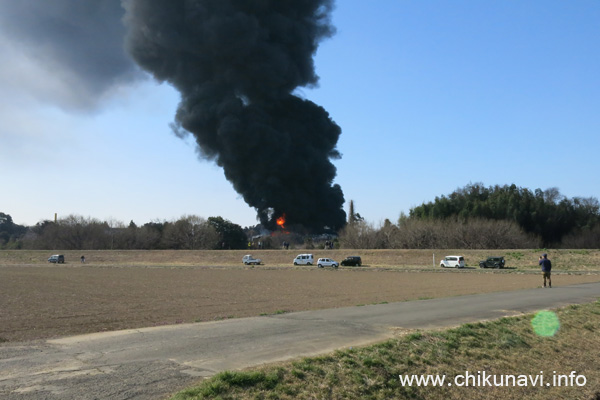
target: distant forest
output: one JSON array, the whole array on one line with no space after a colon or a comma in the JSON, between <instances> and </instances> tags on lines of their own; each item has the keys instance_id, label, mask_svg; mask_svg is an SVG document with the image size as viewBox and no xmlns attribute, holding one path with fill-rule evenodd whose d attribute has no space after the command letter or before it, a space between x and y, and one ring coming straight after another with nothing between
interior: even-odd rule
<instances>
[{"instance_id":1,"label":"distant forest","mask_svg":"<svg viewBox=\"0 0 600 400\"><path fill-rule=\"evenodd\" d=\"M117 221L104 221L73 215L54 221L45 220L29 227L15 224L9 214L0 212L0 249L80 250L87 249L218 249L280 248L287 244L294 248L311 249L325 245L338 248L371 249L425 248L440 249L573 248L600 248L600 204L596 198L567 198L556 188L531 190L511 185L486 187L477 182L458 189L449 195L443 195L411 209L408 215L402 214L396 223L386 220L377 226L364 220L355 210L351 200L346 226L338 232L312 236L281 231L269 232L260 225L244 228L221 217L204 218L193 215L183 216L177 221L157 221L138 226L132 221L127 225Z\"/></svg>"},{"instance_id":2,"label":"distant forest","mask_svg":"<svg viewBox=\"0 0 600 400\"><path fill-rule=\"evenodd\" d=\"M53 249L70 250L96 249L100 250L113 249L242 249L247 247L247 232L238 225L220 217L211 217L207 219L192 215L184 216L176 221L150 222L138 227L132 220L127 226L117 221L104 221L72 215L53 221L45 220L31 227L26 227L14 224L10 215L0 212L0 248L9 249L32 249L49 250Z\"/></svg>"},{"instance_id":3,"label":"distant forest","mask_svg":"<svg viewBox=\"0 0 600 400\"><path fill-rule=\"evenodd\" d=\"M425 203L410 210L410 218L422 220L445 220L452 218L462 221L477 219L514 222L526 233L539 238L543 247L560 245L569 234L571 242L575 235L581 239L595 232L596 236L600 227L599 199L574 197L570 199L560 194L559 188L551 188L544 191L537 189L533 191L513 185L486 187L478 183L469 185L455 191L448 196L437 197L433 202ZM598 246L597 240L594 246Z\"/></svg>"},{"instance_id":4,"label":"distant forest","mask_svg":"<svg viewBox=\"0 0 600 400\"><path fill-rule=\"evenodd\" d=\"M486 187L479 182L458 189L449 195L442 195L434 200L411 209L408 216L403 213L395 224L386 219L381 226L375 226L364 221L360 214L354 212L354 207L351 200L348 224L340 233L339 239L342 247L350 248L465 249L560 248L600 248L600 207L597 198L565 198L557 188L531 190L511 185Z\"/></svg>"}]
</instances>

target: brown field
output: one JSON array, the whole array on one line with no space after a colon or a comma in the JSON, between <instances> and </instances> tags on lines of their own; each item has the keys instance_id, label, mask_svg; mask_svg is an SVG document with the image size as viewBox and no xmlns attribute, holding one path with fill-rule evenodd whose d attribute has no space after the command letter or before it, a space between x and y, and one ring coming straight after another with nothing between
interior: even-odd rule
<instances>
[{"instance_id":1,"label":"brown field","mask_svg":"<svg viewBox=\"0 0 600 400\"><path fill-rule=\"evenodd\" d=\"M242 251L0 251L0 340L13 342L103 331L242 317L303 310L350 306L538 287L541 281L537 265L538 250L470 251L446 250L310 250L316 257L329 256L339 261L346 255L361 255L365 266L361 268L319 269L315 267L294 267L291 263L294 256L307 250L253 250L251 254L264 260L266 265L246 267L241 264ZM551 250L547 252L553 263L553 286L600 281L600 250ZM448 270L433 266L433 253L438 264L441 257L450 254L464 255L469 267L462 270ZM500 271L475 268L478 261L488 255L502 255L506 257L508 269ZM66 264L54 265L45 262L50 254L65 254ZM80 264L79 256L86 255L87 264Z\"/></svg>"}]
</instances>

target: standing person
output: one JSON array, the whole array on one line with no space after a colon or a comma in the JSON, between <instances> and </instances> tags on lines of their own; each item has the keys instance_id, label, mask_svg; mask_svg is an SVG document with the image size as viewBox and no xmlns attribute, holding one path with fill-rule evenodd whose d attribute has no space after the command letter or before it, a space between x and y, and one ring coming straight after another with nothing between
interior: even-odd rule
<instances>
[{"instance_id":1,"label":"standing person","mask_svg":"<svg viewBox=\"0 0 600 400\"><path fill-rule=\"evenodd\" d=\"M545 253L540 257L539 264L541 266L544 282L543 286L545 289L546 285L546 281L548 281L548 284L550 288L552 287L551 282L551 267L552 269L551 261L547 258L547 254Z\"/></svg>"}]
</instances>

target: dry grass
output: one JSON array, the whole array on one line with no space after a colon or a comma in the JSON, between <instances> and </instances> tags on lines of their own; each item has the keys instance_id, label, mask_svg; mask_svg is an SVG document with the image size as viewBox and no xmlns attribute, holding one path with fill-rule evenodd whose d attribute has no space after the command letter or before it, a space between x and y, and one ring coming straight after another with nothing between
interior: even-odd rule
<instances>
[{"instance_id":1,"label":"dry grass","mask_svg":"<svg viewBox=\"0 0 600 400\"><path fill-rule=\"evenodd\" d=\"M362 257L364 267L377 268L398 268L424 270L439 269L440 259L447 255L464 255L468 267L478 267L478 262L489 256L505 256L507 271L538 271L538 257L543 252L547 252L553 263L553 272L600 271L600 250L571 250L567 249L553 250L530 249L526 250L457 250L351 250L295 249L293 250L234 250L214 251L160 250L70 251L8 250L0 251L0 265L38 265L47 264L47 258L52 254L60 253L65 255L67 265L79 264L81 255L85 255L87 264L102 266L207 266L211 267L224 266L228 267L237 266L242 267L241 257L248 252L263 260L262 268L283 267L293 267L292 261L297 254L305 252L313 253L315 257L330 257L338 261L350 255L358 255Z\"/></svg>"},{"instance_id":2,"label":"dry grass","mask_svg":"<svg viewBox=\"0 0 600 400\"><path fill-rule=\"evenodd\" d=\"M466 324L458 328L442 331L413 332L374 346L337 351L329 355L239 372L223 372L197 386L183 391L172 397L177 400L204 399L442 399L597 399L600 394L600 371L597 366L600 350L600 301L591 304L567 307L556 312L562 326L554 337L540 337L533 332L531 322L533 315L511 318L485 323ZM398 375L445 375L452 381L458 374L465 375L467 371L476 376L484 372L489 375L520 375L543 376L543 380L527 386L481 387L474 380L469 387L445 384L441 387L402 386ZM586 378L586 386L555 386L552 379L556 375L569 375L573 371Z\"/></svg>"}]
</instances>

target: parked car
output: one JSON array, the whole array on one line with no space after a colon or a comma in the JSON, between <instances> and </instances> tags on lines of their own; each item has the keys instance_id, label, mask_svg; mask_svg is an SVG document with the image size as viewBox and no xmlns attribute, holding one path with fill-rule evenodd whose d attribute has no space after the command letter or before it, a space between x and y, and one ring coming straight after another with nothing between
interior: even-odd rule
<instances>
[{"instance_id":1,"label":"parked car","mask_svg":"<svg viewBox=\"0 0 600 400\"><path fill-rule=\"evenodd\" d=\"M261 264L262 261L263 260L254 258L252 255L244 255L243 258L242 262L246 265L251 265L249 264L257 265Z\"/></svg>"},{"instance_id":2,"label":"parked car","mask_svg":"<svg viewBox=\"0 0 600 400\"><path fill-rule=\"evenodd\" d=\"M463 268L465 267L465 263L464 258L463 256L446 256L440 263L440 267L455 268Z\"/></svg>"},{"instance_id":3,"label":"parked car","mask_svg":"<svg viewBox=\"0 0 600 400\"><path fill-rule=\"evenodd\" d=\"M361 257L357 256L348 256L350 257L346 257L341 263L342 266L361 266L362 264L362 262Z\"/></svg>"},{"instance_id":4,"label":"parked car","mask_svg":"<svg viewBox=\"0 0 600 400\"><path fill-rule=\"evenodd\" d=\"M314 262L313 254L299 254L293 261L294 266L295 265L312 265Z\"/></svg>"},{"instance_id":5,"label":"parked car","mask_svg":"<svg viewBox=\"0 0 600 400\"><path fill-rule=\"evenodd\" d=\"M332 259L328 258L319 258L317 262L317 265L319 268L330 267L338 268L339 264L339 263Z\"/></svg>"},{"instance_id":6,"label":"parked car","mask_svg":"<svg viewBox=\"0 0 600 400\"><path fill-rule=\"evenodd\" d=\"M48 258L48 262L53 263L63 263L65 262L64 255L52 255L52 256Z\"/></svg>"},{"instance_id":7,"label":"parked car","mask_svg":"<svg viewBox=\"0 0 600 400\"><path fill-rule=\"evenodd\" d=\"M482 268L504 268L505 266L505 262L504 257L500 257L496 256L494 257L489 257L485 260L479 262L479 267Z\"/></svg>"}]
</instances>

